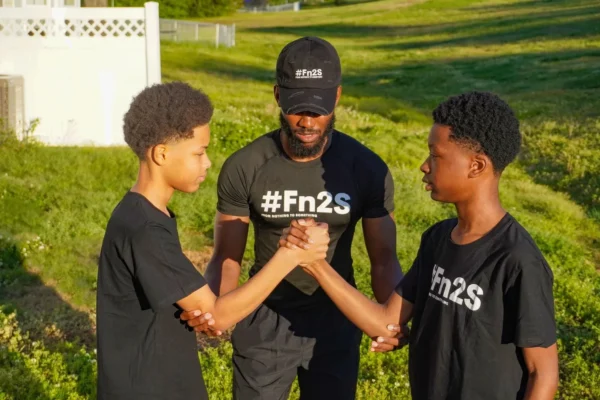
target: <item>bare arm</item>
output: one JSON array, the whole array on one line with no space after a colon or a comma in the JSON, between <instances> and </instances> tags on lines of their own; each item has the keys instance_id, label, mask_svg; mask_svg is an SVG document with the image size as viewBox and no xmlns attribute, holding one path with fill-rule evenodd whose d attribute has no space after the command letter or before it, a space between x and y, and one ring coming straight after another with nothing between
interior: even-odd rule
<instances>
[{"instance_id":1,"label":"bare arm","mask_svg":"<svg viewBox=\"0 0 600 400\"><path fill-rule=\"evenodd\" d=\"M362 223L365 242L371 265L371 283L374 295L378 302L383 303L388 299L402 278L402 273L396 250L396 226L393 217L393 213L386 216L378 218L364 218Z\"/></svg>"},{"instance_id":2,"label":"bare arm","mask_svg":"<svg viewBox=\"0 0 600 400\"><path fill-rule=\"evenodd\" d=\"M329 241L326 224L323 224L321 228L311 228L308 234L314 242L305 250L280 248L266 265L262 269L243 285L218 298L211 290L208 284L176 303L185 311L201 310L206 313L210 313L214 318L213 330L225 330L241 320L259 306L287 274L300 264L305 263L311 263L325 258Z\"/></svg>"},{"instance_id":3,"label":"bare arm","mask_svg":"<svg viewBox=\"0 0 600 400\"><path fill-rule=\"evenodd\" d=\"M219 295L223 295L237 288L241 271L241 263L245 249L249 226L249 217L242 217L222 214L217 212L214 225L214 253L208 264L204 275L213 293Z\"/></svg>"},{"instance_id":4,"label":"bare arm","mask_svg":"<svg viewBox=\"0 0 600 400\"><path fill-rule=\"evenodd\" d=\"M393 291L385 303L381 304L372 301L345 281L327 262L323 260L305 267L317 280L327 294L337 306L354 324L371 337L379 336L388 337L396 334L385 327L391 323L406 324L412 316L412 304Z\"/></svg>"},{"instance_id":5,"label":"bare arm","mask_svg":"<svg viewBox=\"0 0 600 400\"><path fill-rule=\"evenodd\" d=\"M522 348L525 363L529 372L529 376L525 400L552 400L557 390L559 379L557 345L553 344L547 348L540 347L528 348Z\"/></svg>"}]
</instances>

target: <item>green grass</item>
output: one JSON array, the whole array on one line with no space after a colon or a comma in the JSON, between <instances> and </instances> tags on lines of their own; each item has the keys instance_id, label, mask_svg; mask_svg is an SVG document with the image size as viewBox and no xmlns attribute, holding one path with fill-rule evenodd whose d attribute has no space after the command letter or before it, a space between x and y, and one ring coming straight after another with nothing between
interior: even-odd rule
<instances>
[{"instance_id":1,"label":"green grass","mask_svg":"<svg viewBox=\"0 0 600 400\"><path fill-rule=\"evenodd\" d=\"M185 80L206 91L215 103L211 156L215 167L197 194L175 196L172 206L180 217L180 234L185 249L200 250L211 245L216 198L215 187L219 166L230 153L277 125L277 108L272 96L275 61L282 46L299 35L320 35L330 40L339 51L344 73L343 94L337 114L338 128L366 143L389 163L395 179L398 234L398 255L405 270L415 256L421 232L436 221L453 215L453 208L432 202L422 188L418 166L427 154L426 139L432 108L448 96L472 89L495 91L510 102L520 117L525 140L520 160L506 171L500 191L504 205L531 233L554 270L561 371L559 399L600 399L600 278L596 270L600 265L600 7L594 0L453 1L449 0L411 1L386 0L336 7L324 5L296 13L243 14L211 20L237 24L236 47L228 49L181 43L162 43L163 80ZM32 399L94 398L94 318L96 262L106 222L113 207L136 177L136 159L124 148L53 148L0 141L0 306L0 399ZM368 338L364 338L358 398L385 399L409 398L407 383L407 355L405 350L386 355L368 354ZM205 378L213 399L231 398L230 343L202 353ZM366 251L359 231L353 251L359 289L371 295ZM245 255L246 268L252 259L252 237ZM292 398L299 397L295 386Z\"/></svg>"}]
</instances>

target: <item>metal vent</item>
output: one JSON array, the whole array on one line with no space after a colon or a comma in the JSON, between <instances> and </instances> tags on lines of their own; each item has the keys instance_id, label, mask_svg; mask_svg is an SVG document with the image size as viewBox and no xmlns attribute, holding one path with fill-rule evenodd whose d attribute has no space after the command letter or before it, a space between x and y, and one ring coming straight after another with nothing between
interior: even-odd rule
<instances>
[{"instance_id":1,"label":"metal vent","mask_svg":"<svg viewBox=\"0 0 600 400\"><path fill-rule=\"evenodd\" d=\"M17 137L21 138L25 128L25 115L24 92L24 81L23 77L15 75L0 75L0 129L14 131L17 135Z\"/></svg>"}]
</instances>

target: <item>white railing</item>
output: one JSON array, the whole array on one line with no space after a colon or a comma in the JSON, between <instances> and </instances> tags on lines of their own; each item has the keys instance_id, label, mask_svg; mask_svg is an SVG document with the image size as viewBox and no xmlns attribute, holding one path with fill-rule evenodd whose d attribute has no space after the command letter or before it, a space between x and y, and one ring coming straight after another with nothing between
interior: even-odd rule
<instances>
[{"instance_id":1,"label":"white railing","mask_svg":"<svg viewBox=\"0 0 600 400\"><path fill-rule=\"evenodd\" d=\"M33 135L46 144L72 145L86 144L101 145L124 144L122 125L123 116L129 107L132 97L148 85L161 82L160 49L158 3L149 1L143 8L54 8L46 7L0 8L0 74L23 76L24 83L25 115L28 121L38 118L40 123Z\"/></svg>"},{"instance_id":2,"label":"white railing","mask_svg":"<svg viewBox=\"0 0 600 400\"><path fill-rule=\"evenodd\" d=\"M0 0L0 7L38 7L42 6L51 7L81 7L81 0Z\"/></svg>"},{"instance_id":3,"label":"white railing","mask_svg":"<svg viewBox=\"0 0 600 400\"><path fill-rule=\"evenodd\" d=\"M235 46L235 25L226 25L220 24L202 23L190 21L167 19L160 18L160 35L162 40L181 41L189 41L204 42L213 44L217 47L221 46L228 47Z\"/></svg>"},{"instance_id":4,"label":"white railing","mask_svg":"<svg viewBox=\"0 0 600 400\"><path fill-rule=\"evenodd\" d=\"M260 7L247 7L238 11L243 12L254 12L252 13L261 12L270 12L293 11L299 11L301 3L300 1L296 1L296 2L277 5L268 5Z\"/></svg>"}]
</instances>

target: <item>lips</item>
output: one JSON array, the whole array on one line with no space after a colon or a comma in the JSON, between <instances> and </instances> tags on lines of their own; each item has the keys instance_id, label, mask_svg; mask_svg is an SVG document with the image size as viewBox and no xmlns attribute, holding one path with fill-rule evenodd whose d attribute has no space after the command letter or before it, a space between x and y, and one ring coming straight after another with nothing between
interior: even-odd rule
<instances>
[{"instance_id":1,"label":"lips","mask_svg":"<svg viewBox=\"0 0 600 400\"><path fill-rule=\"evenodd\" d=\"M304 143L311 143L316 141L320 138L318 133L310 133L306 134L306 133L301 134L295 133L296 138L300 141Z\"/></svg>"},{"instance_id":2,"label":"lips","mask_svg":"<svg viewBox=\"0 0 600 400\"><path fill-rule=\"evenodd\" d=\"M432 190L433 186L429 181L424 178L423 177L422 182L426 183L425 184L425 190L430 191Z\"/></svg>"}]
</instances>

